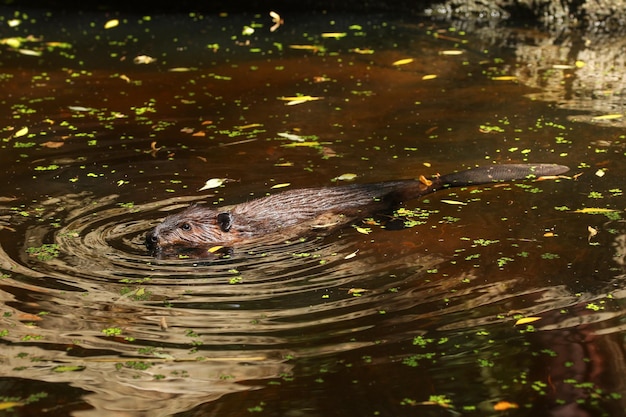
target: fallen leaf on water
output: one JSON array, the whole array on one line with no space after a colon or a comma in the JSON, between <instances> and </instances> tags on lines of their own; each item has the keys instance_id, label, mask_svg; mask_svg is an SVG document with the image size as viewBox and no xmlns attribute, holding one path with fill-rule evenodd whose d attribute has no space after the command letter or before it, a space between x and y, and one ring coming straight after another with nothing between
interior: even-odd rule
<instances>
[{"instance_id":1,"label":"fallen leaf on water","mask_svg":"<svg viewBox=\"0 0 626 417\"><path fill-rule=\"evenodd\" d=\"M406 58L404 59L398 60L392 63L393 66L399 66L408 64L413 62L415 60L412 58Z\"/></svg>"},{"instance_id":2,"label":"fallen leaf on water","mask_svg":"<svg viewBox=\"0 0 626 417\"><path fill-rule=\"evenodd\" d=\"M119 25L119 20L117 19L111 19L104 24L104 28L106 29L110 29L115 27Z\"/></svg>"},{"instance_id":3,"label":"fallen leaf on water","mask_svg":"<svg viewBox=\"0 0 626 417\"><path fill-rule=\"evenodd\" d=\"M333 33L322 33L322 35L320 35L324 38L332 38L339 39L343 37L347 36L347 33L335 32L331 32Z\"/></svg>"},{"instance_id":4,"label":"fallen leaf on water","mask_svg":"<svg viewBox=\"0 0 626 417\"><path fill-rule=\"evenodd\" d=\"M601 214L614 212L618 211L614 209L598 208L588 207L590 208L586 208L575 210L574 213L593 214Z\"/></svg>"},{"instance_id":5,"label":"fallen leaf on water","mask_svg":"<svg viewBox=\"0 0 626 417\"><path fill-rule=\"evenodd\" d=\"M441 202L452 205L467 205L467 203L455 200L449 200L445 199L447 200L441 200Z\"/></svg>"},{"instance_id":6,"label":"fallen leaf on water","mask_svg":"<svg viewBox=\"0 0 626 417\"><path fill-rule=\"evenodd\" d=\"M598 177L603 177L605 175L605 171L602 169L600 169L596 171L595 174Z\"/></svg>"},{"instance_id":7,"label":"fallen leaf on water","mask_svg":"<svg viewBox=\"0 0 626 417\"><path fill-rule=\"evenodd\" d=\"M149 64L155 62L156 60L155 58L145 55L138 55L140 56L136 56L133 60L133 63L138 64Z\"/></svg>"},{"instance_id":8,"label":"fallen leaf on water","mask_svg":"<svg viewBox=\"0 0 626 417\"><path fill-rule=\"evenodd\" d=\"M355 226L355 228L359 233L366 234L366 235L371 233L372 232L371 228L367 228Z\"/></svg>"},{"instance_id":9,"label":"fallen leaf on water","mask_svg":"<svg viewBox=\"0 0 626 417\"><path fill-rule=\"evenodd\" d=\"M323 98L324 97L318 97L306 95L302 95L304 96L297 96L279 97L278 99L283 101L287 101L286 105L292 105L301 104L306 102L319 100Z\"/></svg>"},{"instance_id":10,"label":"fallen leaf on water","mask_svg":"<svg viewBox=\"0 0 626 417\"><path fill-rule=\"evenodd\" d=\"M23 136L27 134L29 130L28 127L24 127L19 130L12 136L16 137L20 137Z\"/></svg>"},{"instance_id":11,"label":"fallen leaf on water","mask_svg":"<svg viewBox=\"0 0 626 417\"><path fill-rule=\"evenodd\" d=\"M21 54L29 56L41 56L42 54L42 52L29 49L20 49L17 51Z\"/></svg>"},{"instance_id":12,"label":"fallen leaf on water","mask_svg":"<svg viewBox=\"0 0 626 417\"><path fill-rule=\"evenodd\" d=\"M208 189L216 188L224 184L224 182L228 179L224 178L214 178L207 180L205 183L198 191L202 191Z\"/></svg>"},{"instance_id":13,"label":"fallen leaf on water","mask_svg":"<svg viewBox=\"0 0 626 417\"><path fill-rule=\"evenodd\" d=\"M530 323L537 321L541 319L540 317L527 317L519 319L515 322L515 324L516 326Z\"/></svg>"},{"instance_id":14,"label":"fallen leaf on water","mask_svg":"<svg viewBox=\"0 0 626 417\"><path fill-rule=\"evenodd\" d=\"M278 132L277 135L286 139L293 141L300 142L304 142L305 140L302 136L290 133L284 132Z\"/></svg>"},{"instance_id":15,"label":"fallen leaf on water","mask_svg":"<svg viewBox=\"0 0 626 417\"><path fill-rule=\"evenodd\" d=\"M429 80L437 78L437 75L435 74L427 74L422 77L422 80Z\"/></svg>"},{"instance_id":16,"label":"fallen leaf on water","mask_svg":"<svg viewBox=\"0 0 626 417\"><path fill-rule=\"evenodd\" d=\"M357 250L345 256L344 259L347 260L352 258L356 256L359 251L360 250Z\"/></svg>"},{"instance_id":17,"label":"fallen leaf on water","mask_svg":"<svg viewBox=\"0 0 626 417\"><path fill-rule=\"evenodd\" d=\"M277 184L271 187L271 189L274 189L283 188L287 187L291 185L291 183L280 183L282 184Z\"/></svg>"},{"instance_id":18,"label":"fallen leaf on water","mask_svg":"<svg viewBox=\"0 0 626 417\"><path fill-rule=\"evenodd\" d=\"M427 186L431 186L433 182L425 177L426 176L420 175L418 179L420 183L421 183Z\"/></svg>"},{"instance_id":19,"label":"fallen leaf on water","mask_svg":"<svg viewBox=\"0 0 626 417\"><path fill-rule=\"evenodd\" d=\"M606 115L601 115L593 117L592 118L591 120L611 120L621 118L625 115L621 114L604 114Z\"/></svg>"},{"instance_id":20,"label":"fallen leaf on water","mask_svg":"<svg viewBox=\"0 0 626 417\"><path fill-rule=\"evenodd\" d=\"M52 149L60 148L60 147L64 146L64 142L49 141L47 142L42 143L42 146Z\"/></svg>"},{"instance_id":21,"label":"fallen leaf on water","mask_svg":"<svg viewBox=\"0 0 626 417\"><path fill-rule=\"evenodd\" d=\"M505 411L509 409L515 409L519 408L518 404L509 402L507 401L501 401L494 405L494 410L497 411Z\"/></svg>"},{"instance_id":22,"label":"fallen leaf on water","mask_svg":"<svg viewBox=\"0 0 626 417\"><path fill-rule=\"evenodd\" d=\"M515 76L498 76L490 78L495 81L508 81L517 80L517 77Z\"/></svg>"},{"instance_id":23,"label":"fallen leaf on water","mask_svg":"<svg viewBox=\"0 0 626 417\"><path fill-rule=\"evenodd\" d=\"M366 292L370 291L370 290L362 288L351 288L348 290L348 294L359 296Z\"/></svg>"},{"instance_id":24,"label":"fallen leaf on water","mask_svg":"<svg viewBox=\"0 0 626 417\"><path fill-rule=\"evenodd\" d=\"M225 247L223 246L221 246L217 245L219 246L214 246L208 249L207 251L210 253L215 253Z\"/></svg>"},{"instance_id":25,"label":"fallen leaf on water","mask_svg":"<svg viewBox=\"0 0 626 417\"><path fill-rule=\"evenodd\" d=\"M460 50L445 50L440 52L441 55L452 56L460 55L464 53L464 51Z\"/></svg>"},{"instance_id":26,"label":"fallen leaf on water","mask_svg":"<svg viewBox=\"0 0 626 417\"><path fill-rule=\"evenodd\" d=\"M346 181L350 181L356 178L357 176L357 174L351 173L346 173L334 178L334 180Z\"/></svg>"},{"instance_id":27,"label":"fallen leaf on water","mask_svg":"<svg viewBox=\"0 0 626 417\"><path fill-rule=\"evenodd\" d=\"M355 48L350 50L350 52L352 52L364 55L369 54L373 54L374 52L374 50L373 49L365 48Z\"/></svg>"},{"instance_id":28,"label":"fallen leaf on water","mask_svg":"<svg viewBox=\"0 0 626 417\"><path fill-rule=\"evenodd\" d=\"M270 32L276 31L283 23L284 25L284 21L279 14L273 11L270 11L269 14L272 19L272 22L275 24L271 27L270 28Z\"/></svg>"},{"instance_id":29,"label":"fallen leaf on water","mask_svg":"<svg viewBox=\"0 0 626 417\"><path fill-rule=\"evenodd\" d=\"M61 365L53 368L52 369L53 372L61 373L68 372L73 372L82 371L87 367L76 365L77 366L65 365Z\"/></svg>"},{"instance_id":30,"label":"fallen leaf on water","mask_svg":"<svg viewBox=\"0 0 626 417\"><path fill-rule=\"evenodd\" d=\"M590 226L588 226L588 234L589 232L588 238L588 242L595 236L598 234L598 230L597 229Z\"/></svg>"},{"instance_id":31,"label":"fallen leaf on water","mask_svg":"<svg viewBox=\"0 0 626 417\"><path fill-rule=\"evenodd\" d=\"M15 407L19 407L24 405L24 403L7 401L3 401L5 402L0 402L0 410L4 410L9 409Z\"/></svg>"}]
</instances>

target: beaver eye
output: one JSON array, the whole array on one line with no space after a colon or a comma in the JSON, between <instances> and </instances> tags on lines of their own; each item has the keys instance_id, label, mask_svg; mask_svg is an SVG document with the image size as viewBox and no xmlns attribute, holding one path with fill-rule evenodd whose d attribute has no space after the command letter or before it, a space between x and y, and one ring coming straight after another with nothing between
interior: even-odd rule
<instances>
[{"instance_id":1,"label":"beaver eye","mask_svg":"<svg viewBox=\"0 0 626 417\"><path fill-rule=\"evenodd\" d=\"M191 225L189 223L185 222L180 225L180 228L184 231L190 231L191 229Z\"/></svg>"}]
</instances>

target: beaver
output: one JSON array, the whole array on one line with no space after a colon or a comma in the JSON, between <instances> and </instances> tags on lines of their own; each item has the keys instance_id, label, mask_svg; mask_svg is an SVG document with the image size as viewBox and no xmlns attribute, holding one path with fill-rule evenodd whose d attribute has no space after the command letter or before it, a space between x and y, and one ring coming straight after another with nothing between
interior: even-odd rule
<instances>
[{"instance_id":1,"label":"beaver","mask_svg":"<svg viewBox=\"0 0 626 417\"><path fill-rule=\"evenodd\" d=\"M179 253L186 250L195 251L218 247L231 248L237 244L268 240L276 242L302 236L312 232L328 232L348 223L397 207L403 203L444 188L483 184L504 181L559 175L569 170L566 166L554 164L503 164L466 170L441 176L437 175L429 179L422 177L418 180L401 180L364 184L356 184L316 188L291 190L230 206L215 209L194 203L181 212L168 216L146 235L146 245L151 254L159 257L167 253Z\"/></svg>"}]
</instances>

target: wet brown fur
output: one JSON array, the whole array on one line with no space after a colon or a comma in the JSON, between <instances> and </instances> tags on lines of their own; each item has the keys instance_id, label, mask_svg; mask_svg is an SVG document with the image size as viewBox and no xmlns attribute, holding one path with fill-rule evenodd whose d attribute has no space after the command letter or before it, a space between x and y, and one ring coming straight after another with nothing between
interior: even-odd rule
<instances>
[{"instance_id":1,"label":"wet brown fur","mask_svg":"<svg viewBox=\"0 0 626 417\"><path fill-rule=\"evenodd\" d=\"M187 249L220 245L230 247L237 244L266 239L276 241L303 235L312 231L328 231L355 220L396 207L402 203L446 187L458 186L524 178L529 176L554 175L567 171L567 167L549 164L517 164L513 165L501 165L464 171L428 180L405 180L368 184L359 184L331 187L292 190L231 206L215 209L196 204L191 205L183 211L169 216L149 233L146 239L147 248L155 255L172 248Z\"/></svg>"}]
</instances>

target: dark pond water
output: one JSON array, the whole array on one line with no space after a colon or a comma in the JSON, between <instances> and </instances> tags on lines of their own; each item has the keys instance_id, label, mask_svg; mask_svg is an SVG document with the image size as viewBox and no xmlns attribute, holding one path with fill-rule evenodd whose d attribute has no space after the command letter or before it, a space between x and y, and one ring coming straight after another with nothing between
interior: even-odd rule
<instances>
[{"instance_id":1,"label":"dark pond water","mask_svg":"<svg viewBox=\"0 0 626 417\"><path fill-rule=\"evenodd\" d=\"M624 261L626 254L623 183L625 177L619 44L601 54L602 39L585 44L580 37L512 28L469 31L447 24L389 15L289 15L275 32L270 14L219 16L191 15L165 16L54 13L0 8L0 116L2 175L5 181L0 197L0 343L0 408L11 415L140 416L348 416L533 415L622 416L626 405ZM356 174L355 182L370 182L450 172L472 166L529 161L570 165L568 178L449 190L409 203L411 226L395 232L374 224L359 224L322 238L311 237L275 245L237 247L232 257L213 260L151 258L143 247L144 234L168 213L197 200L232 204L286 189L332 185ZM220 187L197 191L211 178L229 179Z\"/></svg>"}]
</instances>

